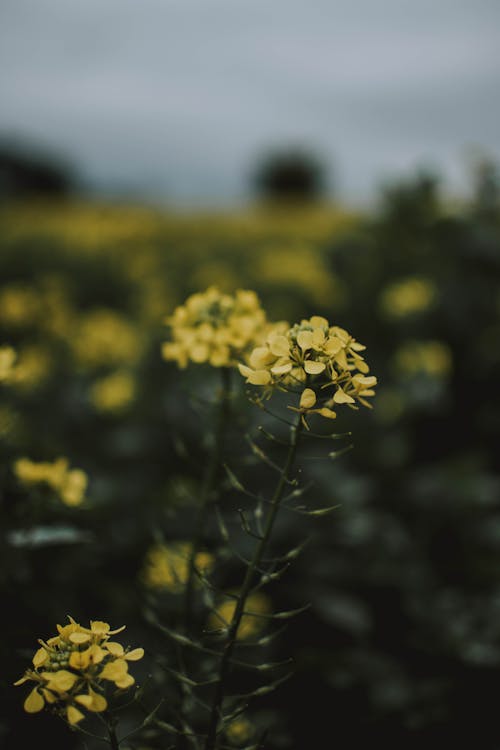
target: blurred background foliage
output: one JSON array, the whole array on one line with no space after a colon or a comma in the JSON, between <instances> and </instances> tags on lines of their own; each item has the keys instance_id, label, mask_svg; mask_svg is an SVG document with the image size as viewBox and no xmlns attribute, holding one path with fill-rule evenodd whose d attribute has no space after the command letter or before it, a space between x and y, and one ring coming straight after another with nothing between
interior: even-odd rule
<instances>
[{"instance_id":1,"label":"blurred background foliage","mask_svg":"<svg viewBox=\"0 0 500 750\"><path fill-rule=\"evenodd\" d=\"M214 375L203 367L180 371L159 357L166 316L191 293L215 284L223 290L256 289L271 319L294 321L317 313L344 327L367 346L367 359L380 382L373 412L340 414L336 429L353 431L355 449L335 462L314 461L316 484L311 499L319 504L339 503L335 514L310 525L312 540L280 585L272 589L272 606L279 610L311 602L311 609L290 624L274 655L295 657L295 677L262 701L255 710L278 713L278 728L265 747L360 747L376 738L389 747L421 748L424 742L494 750L500 742L500 481L498 450L500 430L500 216L497 173L491 164L479 168L468 200L455 203L441 193L438 178L426 173L385 189L371 212L353 212L322 202L289 202L273 192L280 164L259 173L267 200L253 208L233 214L176 214L138 206L41 199L12 201L12 189L0 209L0 342L17 350L15 376L2 386L0 406L3 625L0 735L6 747L28 747L36 734L55 749L75 747L81 741L51 716L23 714L21 690L10 687L26 668L39 637L47 637L70 614L78 620L103 619L117 627L125 623L130 644L150 646L142 674L154 669L154 639L143 616L153 575L144 573L158 544L178 544L189 537L189 506L196 500L208 439L204 402L214 388ZM71 508L51 491L23 487L13 474L13 463L20 458L51 462L62 456L90 477L85 502ZM301 540L304 526L299 516L285 519L279 530L282 539ZM174 590L164 600L164 620L178 606ZM256 425L261 415L248 405L243 420ZM318 195L313 173L310 196Z\"/></svg>"}]
</instances>

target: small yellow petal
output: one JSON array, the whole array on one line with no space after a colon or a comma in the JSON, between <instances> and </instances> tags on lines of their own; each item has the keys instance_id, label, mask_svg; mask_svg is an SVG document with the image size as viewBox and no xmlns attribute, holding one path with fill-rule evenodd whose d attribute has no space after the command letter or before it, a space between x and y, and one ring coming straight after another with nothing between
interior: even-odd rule
<instances>
[{"instance_id":1,"label":"small yellow petal","mask_svg":"<svg viewBox=\"0 0 500 750\"><path fill-rule=\"evenodd\" d=\"M307 409L311 408L315 405L316 401L316 395L314 391L310 388L306 388L302 393L300 400L299 406L303 409Z\"/></svg>"},{"instance_id":2,"label":"small yellow petal","mask_svg":"<svg viewBox=\"0 0 500 750\"><path fill-rule=\"evenodd\" d=\"M271 374L266 370L260 370L254 371L247 377L247 382L254 385L266 385L270 383L271 379Z\"/></svg>"},{"instance_id":3,"label":"small yellow petal","mask_svg":"<svg viewBox=\"0 0 500 750\"><path fill-rule=\"evenodd\" d=\"M42 696L35 687L31 692L26 699L24 703L24 710L29 713L36 713L42 710L45 704L44 698Z\"/></svg>"},{"instance_id":4,"label":"small yellow petal","mask_svg":"<svg viewBox=\"0 0 500 750\"><path fill-rule=\"evenodd\" d=\"M286 336L280 335L271 335L268 340L270 352L276 356L288 356L290 352L290 347L289 342Z\"/></svg>"},{"instance_id":5,"label":"small yellow petal","mask_svg":"<svg viewBox=\"0 0 500 750\"><path fill-rule=\"evenodd\" d=\"M91 659L91 652L90 648L82 652L76 651L72 652L69 659L69 664L73 669L84 670L89 666Z\"/></svg>"},{"instance_id":6,"label":"small yellow petal","mask_svg":"<svg viewBox=\"0 0 500 750\"><path fill-rule=\"evenodd\" d=\"M352 397L347 394L339 387L335 394L333 399L335 403L339 404L348 403L355 403L355 401Z\"/></svg>"},{"instance_id":7,"label":"small yellow petal","mask_svg":"<svg viewBox=\"0 0 500 750\"><path fill-rule=\"evenodd\" d=\"M326 367L325 363L311 360L306 360L304 363L304 369L306 373L313 375L319 374L324 371Z\"/></svg>"},{"instance_id":8,"label":"small yellow petal","mask_svg":"<svg viewBox=\"0 0 500 750\"><path fill-rule=\"evenodd\" d=\"M326 407L323 407L317 411L318 414L326 418L331 419L335 419L337 415L334 411Z\"/></svg>"},{"instance_id":9,"label":"small yellow petal","mask_svg":"<svg viewBox=\"0 0 500 750\"><path fill-rule=\"evenodd\" d=\"M312 316L309 321L310 324L315 328L328 328L329 324L327 319L321 316Z\"/></svg>"},{"instance_id":10,"label":"small yellow petal","mask_svg":"<svg viewBox=\"0 0 500 750\"><path fill-rule=\"evenodd\" d=\"M142 648L136 648L126 654L125 653L125 658L129 661L136 661L141 659L144 655L144 649Z\"/></svg>"},{"instance_id":11,"label":"small yellow petal","mask_svg":"<svg viewBox=\"0 0 500 750\"><path fill-rule=\"evenodd\" d=\"M127 674L122 677L116 680L115 681L115 685L119 688L124 689L134 684L135 682L134 678L129 674Z\"/></svg>"},{"instance_id":12,"label":"small yellow petal","mask_svg":"<svg viewBox=\"0 0 500 750\"><path fill-rule=\"evenodd\" d=\"M293 363L289 362L284 364L278 365L276 365L271 368L271 372L276 375L281 375L289 373L292 369L292 364Z\"/></svg>"},{"instance_id":13,"label":"small yellow petal","mask_svg":"<svg viewBox=\"0 0 500 750\"><path fill-rule=\"evenodd\" d=\"M42 677L48 682L47 686L50 690L54 690L56 692L65 692L71 689L75 683L79 678L77 675L67 670L59 670L53 673L49 672L42 672Z\"/></svg>"},{"instance_id":14,"label":"small yellow petal","mask_svg":"<svg viewBox=\"0 0 500 750\"><path fill-rule=\"evenodd\" d=\"M104 644L104 648L108 650L111 654L118 657L122 656L124 652L124 648L120 643L114 642L108 642Z\"/></svg>"},{"instance_id":15,"label":"small yellow petal","mask_svg":"<svg viewBox=\"0 0 500 750\"><path fill-rule=\"evenodd\" d=\"M249 362L252 368L259 369L273 361L276 357L272 354L271 354L268 347L256 347L252 352L249 359Z\"/></svg>"},{"instance_id":16,"label":"small yellow petal","mask_svg":"<svg viewBox=\"0 0 500 750\"><path fill-rule=\"evenodd\" d=\"M67 716L69 724L74 725L78 723L85 718L83 713L73 706L68 706L67 711Z\"/></svg>"},{"instance_id":17,"label":"small yellow petal","mask_svg":"<svg viewBox=\"0 0 500 750\"><path fill-rule=\"evenodd\" d=\"M112 681L117 681L115 680L120 679L127 673L128 668L127 662L123 659L117 659L112 662L108 662L103 668L99 676L100 678L105 679Z\"/></svg>"},{"instance_id":18,"label":"small yellow petal","mask_svg":"<svg viewBox=\"0 0 500 750\"><path fill-rule=\"evenodd\" d=\"M32 662L36 669L37 668L43 665L48 659L49 655L45 648L41 647L43 648L38 649L33 657Z\"/></svg>"},{"instance_id":19,"label":"small yellow petal","mask_svg":"<svg viewBox=\"0 0 500 750\"><path fill-rule=\"evenodd\" d=\"M297 336L297 343L302 350L305 351L312 348L314 342L313 335L313 331L300 331Z\"/></svg>"},{"instance_id":20,"label":"small yellow petal","mask_svg":"<svg viewBox=\"0 0 500 750\"><path fill-rule=\"evenodd\" d=\"M78 631L70 634L69 639L72 643L78 644L82 644L88 642L91 638L90 634L83 632Z\"/></svg>"}]
</instances>

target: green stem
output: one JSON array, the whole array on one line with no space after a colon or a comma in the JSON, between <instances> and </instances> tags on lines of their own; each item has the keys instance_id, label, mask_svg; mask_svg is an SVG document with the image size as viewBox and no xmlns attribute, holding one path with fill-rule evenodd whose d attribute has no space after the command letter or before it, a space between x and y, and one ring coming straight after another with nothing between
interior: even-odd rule
<instances>
[{"instance_id":1,"label":"green stem","mask_svg":"<svg viewBox=\"0 0 500 750\"><path fill-rule=\"evenodd\" d=\"M299 418L297 423L292 429L292 436L285 464L271 501L270 506L262 536L255 548L253 556L246 572L232 619L227 632L226 641L220 663L219 673L214 695L205 746L204 750L214 750L216 746L217 730L226 687L227 678L230 670L232 653L236 644L237 634L244 612L246 601L250 592L255 574L259 568L267 548L278 512L285 487L289 481L296 454L303 425Z\"/></svg>"},{"instance_id":2,"label":"green stem","mask_svg":"<svg viewBox=\"0 0 500 750\"><path fill-rule=\"evenodd\" d=\"M221 372L222 381L216 418L214 442L210 457L206 468L203 480L188 563L188 571L184 597L184 629L187 635L190 629L192 616L194 590L196 578L195 563L202 544L208 509L220 466L223 445L229 407L230 389L230 368L222 367Z\"/></svg>"},{"instance_id":3,"label":"green stem","mask_svg":"<svg viewBox=\"0 0 500 750\"><path fill-rule=\"evenodd\" d=\"M107 717L106 720L109 738L109 743L112 750L119 750L120 746L120 742L118 739L116 732L116 721L111 717Z\"/></svg>"}]
</instances>

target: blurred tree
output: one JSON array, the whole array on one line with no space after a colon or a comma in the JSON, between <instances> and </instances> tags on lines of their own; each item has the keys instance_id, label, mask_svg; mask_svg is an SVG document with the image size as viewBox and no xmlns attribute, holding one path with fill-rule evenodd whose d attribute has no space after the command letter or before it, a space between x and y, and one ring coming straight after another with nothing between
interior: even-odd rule
<instances>
[{"instance_id":1,"label":"blurred tree","mask_svg":"<svg viewBox=\"0 0 500 750\"><path fill-rule=\"evenodd\" d=\"M63 163L49 155L36 152L30 148L17 145L7 142L0 142L0 199L8 199L35 195L56 196L61 197L71 192L74 182L69 170Z\"/></svg>"},{"instance_id":2,"label":"blurred tree","mask_svg":"<svg viewBox=\"0 0 500 750\"><path fill-rule=\"evenodd\" d=\"M253 181L257 193L265 198L280 201L308 201L318 199L324 191L324 169L323 165L317 156L299 148L289 148L289 149L269 154L263 157L254 174Z\"/></svg>"},{"instance_id":3,"label":"blurred tree","mask_svg":"<svg viewBox=\"0 0 500 750\"><path fill-rule=\"evenodd\" d=\"M477 214L484 219L498 218L498 213L500 205L500 172L497 164L492 160L488 158L483 158L475 165L474 172L474 193L473 206Z\"/></svg>"}]
</instances>

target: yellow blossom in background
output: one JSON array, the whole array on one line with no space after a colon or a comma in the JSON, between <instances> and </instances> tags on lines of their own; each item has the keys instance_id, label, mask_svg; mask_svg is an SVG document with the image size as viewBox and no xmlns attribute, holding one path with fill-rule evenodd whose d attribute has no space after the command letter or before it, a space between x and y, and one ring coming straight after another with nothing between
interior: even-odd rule
<instances>
[{"instance_id":1,"label":"yellow blossom in background","mask_svg":"<svg viewBox=\"0 0 500 750\"><path fill-rule=\"evenodd\" d=\"M17 356L15 350L9 346L0 346L0 383L4 382L8 382L14 377L15 371L15 365Z\"/></svg>"},{"instance_id":2,"label":"yellow blossom in background","mask_svg":"<svg viewBox=\"0 0 500 750\"><path fill-rule=\"evenodd\" d=\"M254 732L254 726L245 718L239 717L232 721L225 731L226 739L232 744L237 746L246 744L251 738Z\"/></svg>"},{"instance_id":3,"label":"yellow blossom in background","mask_svg":"<svg viewBox=\"0 0 500 750\"><path fill-rule=\"evenodd\" d=\"M19 350L18 359L12 378L12 382L15 388L21 391L29 391L34 390L45 382L51 373L52 363L49 351L44 347L37 345L29 345Z\"/></svg>"},{"instance_id":4,"label":"yellow blossom in background","mask_svg":"<svg viewBox=\"0 0 500 750\"><path fill-rule=\"evenodd\" d=\"M369 368L360 352L366 348L354 339L347 331L337 326L330 326L326 318L314 316L300 322L283 333L272 331L262 345L255 348L245 364L240 363L239 370L249 384L263 387L269 395L274 388L300 393L299 407L290 407L304 415L315 414L331 419L336 417L335 407L344 403L356 409L357 402L370 407L366 398L374 395L373 389L377 382L377 378L368 375Z\"/></svg>"},{"instance_id":5,"label":"yellow blossom in background","mask_svg":"<svg viewBox=\"0 0 500 750\"><path fill-rule=\"evenodd\" d=\"M234 295L223 294L215 287L210 287L207 291L191 295L182 306L177 307L172 315L165 320L170 327L171 340L163 344L162 351L164 359L177 362L179 367L185 368L189 362L198 364L207 363L215 367L230 367L235 365L263 336L267 322L266 317L255 292L247 290L237 290Z\"/></svg>"},{"instance_id":6,"label":"yellow blossom in background","mask_svg":"<svg viewBox=\"0 0 500 750\"><path fill-rule=\"evenodd\" d=\"M237 639L242 640L259 635L265 625L266 620L265 615L271 612L271 603L269 598L261 592L256 592L248 596L245 606L245 613L241 620L237 633ZM236 606L236 598L229 598L221 602L210 616L209 621L209 628L216 630L225 629L230 625Z\"/></svg>"},{"instance_id":7,"label":"yellow blossom in background","mask_svg":"<svg viewBox=\"0 0 500 750\"><path fill-rule=\"evenodd\" d=\"M256 279L272 286L287 290L297 290L307 293L310 299L319 305L331 305L331 300L335 299L338 308L342 297L339 281L328 268L320 248L312 246L290 246L282 247L278 246L269 248L258 260L256 270Z\"/></svg>"},{"instance_id":8,"label":"yellow blossom in background","mask_svg":"<svg viewBox=\"0 0 500 750\"><path fill-rule=\"evenodd\" d=\"M13 468L15 474L21 483L28 486L43 484L47 485L56 492L63 503L69 506L79 506L83 501L88 482L87 475L80 469L70 469L68 460L62 457L57 459L53 463L47 462L34 462L27 458L21 458L15 461Z\"/></svg>"},{"instance_id":9,"label":"yellow blossom in background","mask_svg":"<svg viewBox=\"0 0 500 750\"><path fill-rule=\"evenodd\" d=\"M130 372L124 370L114 372L107 376L96 381L92 386L90 390L90 398L93 405L97 410L103 412L118 413L124 410L133 400L135 395L136 385L134 377Z\"/></svg>"},{"instance_id":10,"label":"yellow blossom in background","mask_svg":"<svg viewBox=\"0 0 500 750\"><path fill-rule=\"evenodd\" d=\"M75 358L80 365L91 368L109 365L134 364L142 353L142 344L139 333L133 324L120 314L110 309L97 309L83 316L77 328L70 341Z\"/></svg>"},{"instance_id":11,"label":"yellow blossom in background","mask_svg":"<svg viewBox=\"0 0 500 750\"><path fill-rule=\"evenodd\" d=\"M386 287L381 294L380 299L380 306L384 313L389 317L397 318L425 311L431 307L437 296L437 291L434 283L428 279L415 277L402 280Z\"/></svg>"},{"instance_id":12,"label":"yellow blossom in background","mask_svg":"<svg viewBox=\"0 0 500 750\"><path fill-rule=\"evenodd\" d=\"M107 622L91 621L88 628L81 626L70 617L68 626L57 625L58 634L45 641L39 640L40 647L35 653L32 660L33 666L14 684L35 683L24 703L24 710L29 713L36 713L47 707L74 726L86 717L84 711L99 713L107 710L108 702L105 694L107 683L113 683L116 688L125 689L133 685L135 681L128 671L128 663L141 659L145 653L142 647L130 650L111 637L122 631L124 627L112 630Z\"/></svg>"},{"instance_id":13,"label":"yellow blossom in background","mask_svg":"<svg viewBox=\"0 0 500 750\"><path fill-rule=\"evenodd\" d=\"M410 341L403 345L396 353L393 360L397 372L404 375L411 376L419 373L423 373L429 376L437 378L445 378L450 374L452 367L452 357L450 349L445 343L439 341L431 340L429 341Z\"/></svg>"},{"instance_id":14,"label":"yellow blossom in background","mask_svg":"<svg viewBox=\"0 0 500 750\"><path fill-rule=\"evenodd\" d=\"M31 287L22 285L12 284L0 289L0 319L4 325L16 328L24 328L37 322L40 315L40 300L37 291Z\"/></svg>"},{"instance_id":15,"label":"yellow blossom in background","mask_svg":"<svg viewBox=\"0 0 500 750\"><path fill-rule=\"evenodd\" d=\"M184 589L189 573L189 560L192 547L189 542L174 542L169 544L157 544L148 551L142 575L145 585L151 588L160 589L165 589L172 593L181 593ZM209 553L200 550L195 557L195 566L199 573L205 575L209 573L214 564L214 557Z\"/></svg>"}]
</instances>

